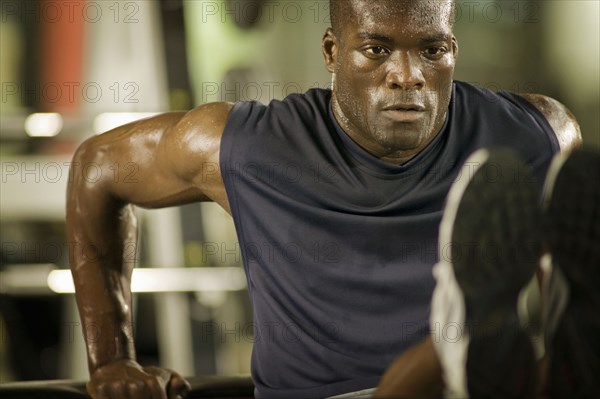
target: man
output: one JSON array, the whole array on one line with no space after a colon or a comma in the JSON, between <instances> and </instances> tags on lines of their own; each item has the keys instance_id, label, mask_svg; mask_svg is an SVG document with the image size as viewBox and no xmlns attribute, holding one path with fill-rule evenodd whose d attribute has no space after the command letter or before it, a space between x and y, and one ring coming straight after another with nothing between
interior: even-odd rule
<instances>
[{"instance_id":1,"label":"man","mask_svg":"<svg viewBox=\"0 0 600 399\"><path fill-rule=\"evenodd\" d=\"M428 334L429 306L434 285L431 268L437 260L438 230L445 198L467 157L481 147L510 146L528 163L540 183L555 152L580 144L577 122L559 102L540 95L493 94L452 80L459 45L452 33L453 1L350 0L331 3L332 27L325 32L322 47L326 67L333 75L333 91L314 90L263 106L255 103L212 103L184 112L169 113L124 126L84 142L76 153L68 193L67 221L69 238L78 244L71 263L87 345L91 380L87 387L94 398L171 398L186 390L186 383L178 374L156 368L143 368L136 361L131 334L131 302L130 281L133 262L124 255L125 244L136 240L136 224L131 204L152 209L200 201L215 201L234 217L255 312L254 326L262 338L256 340L251 364L257 397L326 397L376 387L384 371L399 353L405 353L395 365L415 364L416 372L398 379L418 385L440 380L439 365ZM133 161L138 166L137 185L113 180L108 168ZM101 180L92 184L86 180L84 165L97 164L103 171Z\"/></svg>"}]
</instances>

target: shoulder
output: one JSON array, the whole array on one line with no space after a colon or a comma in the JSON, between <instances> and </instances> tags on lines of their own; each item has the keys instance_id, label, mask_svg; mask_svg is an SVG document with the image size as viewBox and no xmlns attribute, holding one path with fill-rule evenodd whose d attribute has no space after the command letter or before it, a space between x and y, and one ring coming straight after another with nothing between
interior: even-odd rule
<instances>
[{"instance_id":1,"label":"shoulder","mask_svg":"<svg viewBox=\"0 0 600 399\"><path fill-rule=\"evenodd\" d=\"M227 131L236 135L252 136L264 131L271 135L276 131L288 131L295 127L304 126L314 126L327 118L328 114L331 91L324 89L311 89L303 93L291 93L280 99L273 99L265 104L255 101L243 101L236 103L234 108L231 112L227 124Z\"/></svg>"},{"instance_id":2,"label":"shoulder","mask_svg":"<svg viewBox=\"0 0 600 399\"><path fill-rule=\"evenodd\" d=\"M208 148L197 148L200 147L212 146L219 142L228 119L230 112L233 107L233 103L222 102L217 103L208 103L197 107L184 113L175 126L170 130L169 135L175 140L168 140L173 143L178 143L187 148L205 150Z\"/></svg>"},{"instance_id":3,"label":"shoulder","mask_svg":"<svg viewBox=\"0 0 600 399\"><path fill-rule=\"evenodd\" d=\"M182 177L189 178L197 174L197 168L203 167L208 163L214 163L218 165L221 138L234 104L225 102L204 104L184 113L175 125L164 134L162 140L162 152L158 155L163 155Z\"/></svg>"},{"instance_id":4,"label":"shoulder","mask_svg":"<svg viewBox=\"0 0 600 399\"><path fill-rule=\"evenodd\" d=\"M203 130L205 134L212 135L220 135L226 123L234 104L226 102L215 102L205 104L188 111L184 118L182 118L182 122L187 123L191 123L199 129Z\"/></svg>"},{"instance_id":5,"label":"shoulder","mask_svg":"<svg viewBox=\"0 0 600 399\"><path fill-rule=\"evenodd\" d=\"M273 101L268 105L272 108L278 110L285 108L292 110L296 110L300 112L307 112L311 114L315 111L326 114L331 96L331 90L317 88L313 88L303 93L292 93L288 95L281 101Z\"/></svg>"},{"instance_id":6,"label":"shoulder","mask_svg":"<svg viewBox=\"0 0 600 399\"><path fill-rule=\"evenodd\" d=\"M547 120L554 131L556 135L561 151L570 151L578 147L582 144L582 139L579 125L573 114L560 102L550 97L541 94L525 93L520 94L520 96L529 102L538 109Z\"/></svg>"}]
</instances>

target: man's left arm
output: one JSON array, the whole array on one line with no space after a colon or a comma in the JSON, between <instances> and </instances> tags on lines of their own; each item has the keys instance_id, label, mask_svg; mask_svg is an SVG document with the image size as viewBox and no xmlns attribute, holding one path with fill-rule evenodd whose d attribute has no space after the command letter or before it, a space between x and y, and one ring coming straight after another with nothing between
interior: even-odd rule
<instances>
[{"instance_id":1,"label":"man's left arm","mask_svg":"<svg viewBox=\"0 0 600 399\"><path fill-rule=\"evenodd\" d=\"M582 138L579 125L573 114L560 102L550 97L539 94L528 93L524 93L519 95L527 100L539 110L545 117L554 131L556 135L560 148L561 152L568 152L581 146L582 144Z\"/></svg>"}]
</instances>

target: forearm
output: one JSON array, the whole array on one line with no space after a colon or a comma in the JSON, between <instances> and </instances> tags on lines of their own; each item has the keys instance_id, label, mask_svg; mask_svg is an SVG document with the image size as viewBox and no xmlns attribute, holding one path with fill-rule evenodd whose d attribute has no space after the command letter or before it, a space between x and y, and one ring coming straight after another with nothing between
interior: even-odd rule
<instances>
[{"instance_id":1,"label":"forearm","mask_svg":"<svg viewBox=\"0 0 600 399\"><path fill-rule=\"evenodd\" d=\"M76 297L87 346L90 380L86 388L93 398L127 398L132 399L163 398L166 392L169 398L175 398L189 390L189 384L176 373L153 367L143 367L136 362L133 338L131 296L131 276L135 261L136 247L136 220L132 210L133 205L149 208L173 206L210 199L219 202L225 209L229 208L223 182L218 171L206 174L205 165L218 165L220 137L230 107L226 104L201 107L189 112L168 113L122 126L88 140L79 147L72 163L67 196L67 234L73 249L70 254L71 267L76 289ZM122 167L127 167L128 175L114 173ZM85 176L88 171L94 176Z\"/></svg>"},{"instance_id":2,"label":"forearm","mask_svg":"<svg viewBox=\"0 0 600 399\"><path fill-rule=\"evenodd\" d=\"M131 206L126 205L112 195L106 185L101 181L92 183L84 175L86 168L92 161L83 149L76 156L71 173L67 195L67 229L68 239L73 249L70 253L71 268L75 285L77 302L87 347L90 372L117 359L135 359L131 312L131 292L130 288L131 274L135 261L136 225Z\"/></svg>"},{"instance_id":3,"label":"forearm","mask_svg":"<svg viewBox=\"0 0 600 399\"><path fill-rule=\"evenodd\" d=\"M126 299L128 289L125 282L120 284L116 280L127 280L127 276L122 276L112 273L104 273L95 265L86 265L77 271L73 268L73 273L77 292L76 296L85 339L87 347L88 359L90 374L100 367L119 359L130 359L135 360L135 353L133 341L133 332L131 314L131 301ZM90 289L90 280L98 281L102 279L109 282L105 283L93 282L98 286Z\"/></svg>"}]
</instances>

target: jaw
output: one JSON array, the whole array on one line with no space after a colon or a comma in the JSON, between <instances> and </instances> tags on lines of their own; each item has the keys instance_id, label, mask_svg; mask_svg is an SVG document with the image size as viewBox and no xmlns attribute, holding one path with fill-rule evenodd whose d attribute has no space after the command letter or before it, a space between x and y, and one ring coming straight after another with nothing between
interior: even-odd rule
<instances>
[{"instance_id":1,"label":"jaw","mask_svg":"<svg viewBox=\"0 0 600 399\"><path fill-rule=\"evenodd\" d=\"M340 105L337 92L334 88L332 95L332 107L335 118L342 129L351 139L368 152L379 159L395 164L402 164L410 160L428 146L440 132L446 118L446 111L437 121L432 121L432 114L435 114L436 108L430 106L428 111L421 120L414 122L400 122L389 119L384 123L380 122L386 117L377 111L370 112L361 119L366 120L365 126L357 126L346 114ZM356 119L360 117L355 114Z\"/></svg>"}]
</instances>

